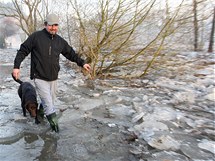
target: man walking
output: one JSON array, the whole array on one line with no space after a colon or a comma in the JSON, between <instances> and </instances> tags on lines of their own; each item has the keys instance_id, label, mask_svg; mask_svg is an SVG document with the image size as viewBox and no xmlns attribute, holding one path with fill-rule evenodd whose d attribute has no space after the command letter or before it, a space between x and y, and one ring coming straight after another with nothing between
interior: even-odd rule
<instances>
[{"instance_id":1,"label":"man walking","mask_svg":"<svg viewBox=\"0 0 215 161\"><path fill-rule=\"evenodd\" d=\"M66 40L65 40L57 34L59 22L59 17L55 14L49 14L46 18L44 25L45 26L43 30L35 32L29 36L25 42L21 44L20 48L18 51L14 61L14 68L12 73L15 78L18 79L20 75L20 66L22 62L25 58L27 56L31 53L31 67L30 78L34 80L35 86L41 100L41 104L40 108L44 108L44 111L52 129L56 132L60 131L59 130L54 104L54 100L56 95L56 86L58 75L60 69L59 60L59 55L61 54L69 60L77 63L77 65L82 67L88 71L90 71L90 65L85 63L83 59L80 58L70 45L69 46Z\"/></svg>"}]
</instances>

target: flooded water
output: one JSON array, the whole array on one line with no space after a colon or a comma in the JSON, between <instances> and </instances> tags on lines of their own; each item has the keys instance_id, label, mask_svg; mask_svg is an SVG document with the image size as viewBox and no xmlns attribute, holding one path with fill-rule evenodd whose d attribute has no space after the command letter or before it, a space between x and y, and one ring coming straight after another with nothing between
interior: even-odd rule
<instances>
[{"instance_id":1,"label":"flooded water","mask_svg":"<svg viewBox=\"0 0 215 161\"><path fill-rule=\"evenodd\" d=\"M11 110L7 110L9 106L6 98L4 100L5 94L1 95L0 104L1 105L0 110L0 127L1 136L0 141L0 160L5 161L9 161L20 160L24 161L35 160L55 160L56 146L57 138L53 135L49 135L45 133L37 134L32 133L34 132L26 132L31 130L24 126L28 126L28 122L31 118L22 118L22 116L18 116L19 117L16 121L11 115L21 114L21 106L19 110L15 108ZM8 87L7 79L10 79L10 75L12 71L13 65L11 64L0 62L0 82L2 90ZM14 98L12 93L9 100ZM20 101L18 97L14 97L18 100L16 102ZM29 124L33 124L30 121ZM4 126L8 124L10 126ZM15 106L19 106L20 102L19 104ZM23 129L21 128L23 125Z\"/></svg>"},{"instance_id":2,"label":"flooded water","mask_svg":"<svg viewBox=\"0 0 215 161\"><path fill-rule=\"evenodd\" d=\"M166 62L158 65L161 68L153 71L155 72L144 79L124 80L119 79L87 81L78 68L72 70L74 66L64 66L65 60L61 61L61 70L58 82L58 91L56 103L56 109L59 120L60 133L51 132L47 119L41 120L41 124L36 125L34 121L29 115L23 117L20 100L17 93L19 85L11 78L12 64L16 52L12 50L0 50L0 57L1 58L0 71L0 160L7 161L21 160L26 161L32 160L39 161L165 161L214 161L215 150L214 132L215 128L214 123L215 84L214 80L215 58L212 54L201 52L196 52L194 56L190 57L188 53L179 53L175 56L162 61ZM21 79L33 83L29 78L30 59L28 57L23 63L21 69Z\"/></svg>"},{"instance_id":3,"label":"flooded water","mask_svg":"<svg viewBox=\"0 0 215 161\"><path fill-rule=\"evenodd\" d=\"M68 96L74 97L75 91L67 94L67 96L59 94L59 98L61 106L66 109L62 116L61 112L57 113L59 117L60 131L59 135L51 131L46 119L41 121L41 124L37 125L33 122L35 121L27 115L27 117L23 117L17 90L19 85L13 81L10 75L13 67L12 64L5 63L1 63L0 68L0 80L1 84L0 103L0 160L7 161L21 160L24 161L34 160L41 161L97 161L123 160L124 161L130 159L137 160L129 154L129 147L125 137L127 137L124 133L120 133L118 126L111 127L96 120L85 117L85 112L82 112L75 108L69 109L72 107L70 100L66 100ZM84 92L86 89L82 88L80 91ZM61 92L65 88L61 88ZM83 107L86 105L79 105Z\"/></svg>"},{"instance_id":4,"label":"flooded water","mask_svg":"<svg viewBox=\"0 0 215 161\"><path fill-rule=\"evenodd\" d=\"M57 138L53 135L49 135L45 133L37 134L32 133L34 132L26 132L32 130L25 127L33 123L29 118L25 118L21 116L21 110L19 96L15 97L18 100L14 101L19 103L16 104L17 108L12 107L14 109L10 110L7 110L10 106L7 101L14 99L13 95L17 94L15 89L15 93L10 95L11 92L7 93L9 99L4 99L5 95L1 95L0 104L1 105L0 110L0 120L1 126L0 130L1 134L0 143L0 160L5 161L9 161L20 160L24 161L35 160L55 160L56 146ZM1 62L0 67L0 82L2 90L9 87L8 86L7 80L10 79L10 75L12 71L13 65L14 64L10 64ZM20 117L17 119L13 118L13 116ZM15 84L15 88L18 88Z\"/></svg>"},{"instance_id":5,"label":"flooded water","mask_svg":"<svg viewBox=\"0 0 215 161\"><path fill-rule=\"evenodd\" d=\"M42 161L49 160L55 160L56 146L57 139L52 136L48 135L42 135L44 134L38 135L30 133L25 133L24 135L19 138L17 138L12 141L4 141L6 142L0 144L0 150L1 148L0 155L1 156L0 160L5 161L11 161L18 160L23 161L36 160Z\"/></svg>"}]
</instances>

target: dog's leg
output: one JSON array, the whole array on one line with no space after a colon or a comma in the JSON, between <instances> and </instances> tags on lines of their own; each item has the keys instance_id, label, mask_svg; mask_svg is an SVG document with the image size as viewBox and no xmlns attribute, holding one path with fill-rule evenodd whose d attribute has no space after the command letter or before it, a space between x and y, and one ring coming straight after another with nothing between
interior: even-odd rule
<instances>
[{"instance_id":1,"label":"dog's leg","mask_svg":"<svg viewBox=\"0 0 215 161\"><path fill-rule=\"evenodd\" d=\"M37 116L35 118L35 122L36 124L40 124L40 122Z\"/></svg>"},{"instance_id":2,"label":"dog's leg","mask_svg":"<svg viewBox=\"0 0 215 161\"><path fill-rule=\"evenodd\" d=\"M23 114L24 117L26 117L26 110L24 106L22 106Z\"/></svg>"},{"instance_id":3,"label":"dog's leg","mask_svg":"<svg viewBox=\"0 0 215 161\"><path fill-rule=\"evenodd\" d=\"M40 122L38 118L39 111L37 110L39 109L36 109L36 113L35 122L36 124L40 124Z\"/></svg>"}]
</instances>

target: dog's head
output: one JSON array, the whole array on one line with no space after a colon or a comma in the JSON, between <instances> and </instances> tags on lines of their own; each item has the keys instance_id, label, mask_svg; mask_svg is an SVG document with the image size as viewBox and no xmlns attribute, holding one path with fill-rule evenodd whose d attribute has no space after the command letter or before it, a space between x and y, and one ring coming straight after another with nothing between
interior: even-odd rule
<instances>
[{"instance_id":1,"label":"dog's head","mask_svg":"<svg viewBox=\"0 0 215 161\"><path fill-rule=\"evenodd\" d=\"M28 102L30 103L27 103L25 107L29 113L30 113L31 117L36 117L37 113L37 108L38 104L36 103Z\"/></svg>"}]
</instances>

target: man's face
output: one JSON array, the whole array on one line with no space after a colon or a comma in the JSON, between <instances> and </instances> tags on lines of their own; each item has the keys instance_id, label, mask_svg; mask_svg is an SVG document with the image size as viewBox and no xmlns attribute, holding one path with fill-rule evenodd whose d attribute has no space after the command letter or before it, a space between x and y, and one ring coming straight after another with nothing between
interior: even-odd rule
<instances>
[{"instance_id":1,"label":"man's face","mask_svg":"<svg viewBox=\"0 0 215 161\"><path fill-rule=\"evenodd\" d=\"M47 24L45 27L46 27L46 29L50 34L55 35L58 31L58 24L50 25Z\"/></svg>"}]
</instances>

